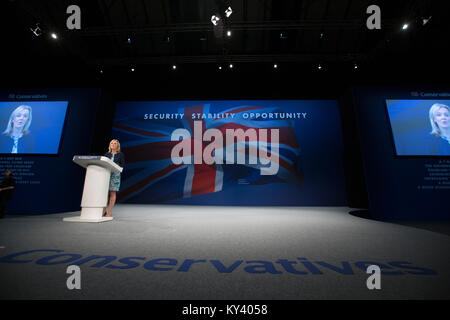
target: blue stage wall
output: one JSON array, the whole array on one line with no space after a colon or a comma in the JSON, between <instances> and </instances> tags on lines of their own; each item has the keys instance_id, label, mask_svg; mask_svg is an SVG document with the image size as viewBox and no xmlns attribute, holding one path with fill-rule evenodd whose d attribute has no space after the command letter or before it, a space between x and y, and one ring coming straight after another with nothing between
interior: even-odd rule
<instances>
[{"instance_id":1,"label":"blue stage wall","mask_svg":"<svg viewBox=\"0 0 450 320\"><path fill-rule=\"evenodd\" d=\"M7 106L9 101L14 106L20 101L28 102L49 101L68 101L68 107L60 143L59 153L54 155L18 155L6 154L0 155L0 169L2 173L7 169L12 170L16 180L16 186L13 197L8 206L8 214L45 214L80 210L81 197L84 180L84 169L71 162L74 154L89 154L90 152L100 95L100 89L30 89L12 90L0 92L0 101L4 102L2 106ZM41 117L48 120L52 118L50 113L48 117ZM33 122L30 128L33 133Z\"/></svg>"},{"instance_id":2,"label":"blue stage wall","mask_svg":"<svg viewBox=\"0 0 450 320\"><path fill-rule=\"evenodd\" d=\"M224 100L219 101L161 101L121 102L117 103L112 135L120 141L126 160L126 165L122 177L122 183L118 198L120 202L135 203L159 203L209 205L288 206L347 206L343 162L343 147L338 102L329 100ZM199 122L201 132L213 128L225 135L227 129L255 129L258 134L257 138L247 142L244 149L246 153L245 163L238 164L236 147L233 151L234 162L220 161L208 165L203 158L200 163L174 163L171 156L179 138L171 139L175 129L185 129L189 136L182 136L192 148L186 155L191 161L195 152L195 141L200 141L200 152L204 151L210 142L195 138L195 121ZM249 148L264 140L259 129L279 130L279 152L271 149L275 140L269 143L270 154L278 169L269 174L263 174L260 163L250 164ZM223 161L227 146L223 145Z\"/></svg>"},{"instance_id":3,"label":"blue stage wall","mask_svg":"<svg viewBox=\"0 0 450 320\"><path fill-rule=\"evenodd\" d=\"M382 220L415 220L419 221L436 220L450 220L450 212L446 203L450 196L450 156L444 152L438 152L431 154L426 143L432 138L430 121L428 117L428 109L435 103L449 101L450 89L424 88L395 88L373 87L360 87L353 90L354 103L357 123L360 135L361 150L363 158L369 201L369 207L372 217ZM420 110L421 116L417 115Z\"/></svg>"}]
</instances>

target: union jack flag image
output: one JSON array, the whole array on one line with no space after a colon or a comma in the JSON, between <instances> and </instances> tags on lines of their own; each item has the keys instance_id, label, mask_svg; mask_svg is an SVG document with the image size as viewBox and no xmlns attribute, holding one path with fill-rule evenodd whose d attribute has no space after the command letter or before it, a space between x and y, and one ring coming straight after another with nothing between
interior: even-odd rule
<instances>
[{"instance_id":1,"label":"union jack flag image","mask_svg":"<svg viewBox=\"0 0 450 320\"><path fill-rule=\"evenodd\" d=\"M120 107L121 111L116 117L113 126L112 136L118 139L126 159L126 165L122 177L121 188L118 194L118 201L132 203L164 203L227 191L232 198L236 186L240 186L239 192L253 186L259 186L277 184L286 184L299 189L302 183L302 170L300 164L300 145L294 130L294 120L286 117L285 112L278 107L238 104L218 111L216 107L213 113L210 103L187 103L170 112L167 108L148 108L149 104L135 102L137 109L124 102ZM177 129L186 129L190 134L190 144L201 143L203 150L211 142L195 141L194 121L201 122L202 134L208 129L218 129L225 137L229 129L255 130L257 136L249 137L239 144L236 140L231 144L236 159L239 152L245 153L245 163L240 163L223 161L210 164L193 162L175 164L171 156L173 148L181 141L172 141L172 133ZM272 175L262 175L260 169L264 166L257 151L262 148L270 159L270 165L276 164L278 170ZM270 132L278 129L279 136L278 141L273 141ZM259 129L267 129L267 139L261 136ZM183 158L194 157L194 148L190 148L192 154L183 154ZM258 161L250 161L251 155L256 155ZM222 149L231 148L225 142ZM302 115L292 113L290 118ZM125 111L125 106L130 109Z\"/></svg>"}]
</instances>

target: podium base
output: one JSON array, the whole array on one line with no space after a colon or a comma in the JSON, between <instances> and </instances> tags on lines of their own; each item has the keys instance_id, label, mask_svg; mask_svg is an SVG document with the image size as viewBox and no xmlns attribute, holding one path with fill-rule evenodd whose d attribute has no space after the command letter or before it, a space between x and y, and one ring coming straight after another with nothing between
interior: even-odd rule
<instances>
[{"instance_id":1,"label":"podium base","mask_svg":"<svg viewBox=\"0 0 450 320\"><path fill-rule=\"evenodd\" d=\"M80 217L73 217L69 218L63 218L63 221L66 222L70 222L89 223L99 223L111 221L115 218L111 217L104 217L97 219L84 219Z\"/></svg>"}]
</instances>

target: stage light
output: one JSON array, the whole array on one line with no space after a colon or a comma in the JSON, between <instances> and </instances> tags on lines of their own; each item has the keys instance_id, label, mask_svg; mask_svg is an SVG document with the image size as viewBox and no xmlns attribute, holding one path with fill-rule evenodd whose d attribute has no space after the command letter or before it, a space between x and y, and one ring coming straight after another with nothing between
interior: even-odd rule
<instances>
[{"instance_id":1,"label":"stage light","mask_svg":"<svg viewBox=\"0 0 450 320\"><path fill-rule=\"evenodd\" d=\"M227 18L230 17L233 12L231 7L229 6L227 10L225 12Z\"/></svg>"},{"instance_id":2,"label":"stage light","mask_svg":"<svg viewBox=\"0 0 450 320\"><path fill-rule=\"evenodd\" d=\"M218 69L221 70L222 70L222 66L219 66Z\"/></svg>"},{"instance_id":3,"label":"stage light","mask_svg":"<svg viewBox=\"0 0 450 320\"><path fill-rule=\"evenodd\" d=\"M175 66L174 64L172 67L173 70L176 70L177 68L176 64Z\"/></svg>"},{"instance_id":4,"label":"stage light","mask_svg":"<svg viewBox=\"0 0 450 320\"><path fill-rule=\"evenodd\" d=\"M278 67L277 63L276 65L275 63L273 66L274 69L277 69Z\"/></svg>"},{"instance_id":5,"label":"stage light","mask_svg":"<svg viewBox=\"0 0 450 320\"><path fill-rule=\"evenodd\" d=\"M56 33L51 33L51 38L56 39L54 40L58 39L58 37Z\"/></svg>"},{"instance_id":6,"label":"stage light","mask_svg":"<svg viewBox=\"0 0 450 320\"><path fill-rule=\"evenodd\" d=\"M134 66L133 68L132 66L131 71L134 72L135 70Z\"/></svg>"},{"instance_id":7,"label":"stage light","mask_svg":"<svg viewBox=\"0 0 450 320\"><path fill-rule=\"evenodd\" d=\"M405 24L402 26L402 30L406 30L409 26L408 24Z\"/></svg>"},{"instance_id":8,"label":"stage light","mask_svg":"<svg viewBox=\"0 0 450 320\"><path fill-rule=\"evenodd\" d=\"M319 69L317 70L321 70L322 68L321 64L319 64L317 68Z\"/></svg>"},{"instance_id":9,"label":"stage light","mask_svg":"<svg viewBox=\"0 0 450 320\"><path fill-rule=\"evenodd\" d=\"M355 70L358 69L358 66L355 62L354 67Z\"/></svg>"},{"instance_id":10,"label":"stage light","mask_svg":"<svg viewBox=\"0 0 450 320\"><path fill-rule=\"evenodd\" d=\"M230 37L231 36L231 32L229 29L227 32L227 36Z\"/></svg>"},{"instance_id":11,"label":"stage light","mask_svg":"<svg viewBox=\"0 0 450 320\"><path fill-rule=\"evenodd\" d=\"M220 18L215 15L214 15L211 17L211 21L214 26L217 26L218 22L220 19Z\"/></svg>"},{"instance_id":12,"label":"stage light","mask_svg":"<svg viewBox=\"0 0 450 320\"><path fill-rule=\"evenodd\" d=\"M229 67L231 69L234 67L233 64L230 64Z\"/></svg>"}]
</instances>

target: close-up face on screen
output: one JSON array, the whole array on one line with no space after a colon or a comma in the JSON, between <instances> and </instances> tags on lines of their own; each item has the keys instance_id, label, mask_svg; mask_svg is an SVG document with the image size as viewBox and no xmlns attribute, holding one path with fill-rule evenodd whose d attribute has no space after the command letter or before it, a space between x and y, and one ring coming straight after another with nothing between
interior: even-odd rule
<instances>
[{"instance_id":1,"label":"close-up face on screen","mask_svg":"<svg viewBox=\"0 0 450 320\"><path fill-rule=\"evenodd\" d=\"M450 100L386 100L390 123L395 144L396 154L399 156L450 156L450 141L448 136L450 132Z\"/></svg>"},{"instance_id":2,"label":"close-up face on screen","mask_svg":"<svg viewBox=\"0 0 450 320\"><path fill-rule=\"evenodd\" d=\"M2 122L2 132L0 146L0 153L5 154L58 154L59 147L64 125L68 103L67 101L56 101L28 102L24 101L18 102L0 102L0 118Z\"/></svg>"}]
</instances>

